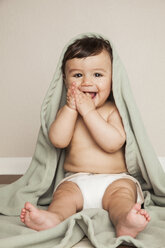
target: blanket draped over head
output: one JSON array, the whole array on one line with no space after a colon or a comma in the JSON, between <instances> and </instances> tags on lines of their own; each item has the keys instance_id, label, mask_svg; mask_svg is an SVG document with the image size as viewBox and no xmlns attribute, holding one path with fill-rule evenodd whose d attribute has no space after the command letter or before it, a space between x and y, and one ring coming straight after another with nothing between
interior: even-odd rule
<instances>
[{"instance_id":1,"label":"blanket draped over head","mask_svg":"<svg viewBox=\"0 0 165 248\"><path fill-rule=\"evenodd\" d=\"M56 227L43 231L38 232L26 227L20 220L19 216L21 209L27 200L38 207L45 208L49 205L52 199L52 195L55 187L64 176L63 166L65 155L65 149L56 149L51 143L48 137L48 131L51 124L54 120L57 112L61 106L65 104L66 93L61 70L62 60L67 47L78 38L82 38L84 35L100 37L98 34L90 33L79 35L70 41L63 51L56 69L54 76L42 105L41 114L41 127L39 133L35 151L29 168L23 177L11 184L0 188L0 248L23 248L28 247L37 248L46 248L50 247L69 248L82 239L85 234L88 237L94 247L101 248L116 247L122 243L129 244L133 244L137 247L145 248L152 247L165 247L165 174L153 149L148 139L131 91L127 74L115 49L112 43L113 59L112 75L113 93L116 105L120 113L126 134L126 139L125 158L128 172L139 181L143 190L145 199L144 206L151 216L151 220L146 228L135 239L129 236L123 236L116 239L115 231L106 211L102 209L86 209L70 217Z\"/></svg>"}]
</instances>

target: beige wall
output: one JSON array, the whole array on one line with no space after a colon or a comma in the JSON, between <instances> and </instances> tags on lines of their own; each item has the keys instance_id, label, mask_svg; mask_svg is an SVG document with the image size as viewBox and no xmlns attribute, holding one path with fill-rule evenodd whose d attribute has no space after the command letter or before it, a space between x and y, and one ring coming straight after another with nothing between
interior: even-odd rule
<instances>
[{"instance_id":1,"label":"beige wall","mask_svg":"<svg viewBox=\"0 0 165 248\"><path fill-rule=\"evenodd\" d=\"M111 39L114 43L127 70L135 97L150 138L156 151L159 156L165 156L165 71L165 0L159 0L60 0L1 0L0 3L0 157L21 157L32 156L34 151L40 123L40 107L54 72L61 50L68 40L79 33L92 31L101 33Z\"/></svg>"}]
</instances>

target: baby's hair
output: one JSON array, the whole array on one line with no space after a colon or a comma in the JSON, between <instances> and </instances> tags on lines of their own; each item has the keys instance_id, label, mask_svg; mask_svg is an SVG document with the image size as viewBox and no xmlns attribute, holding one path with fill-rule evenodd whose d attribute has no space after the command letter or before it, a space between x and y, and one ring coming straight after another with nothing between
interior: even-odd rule
<instances>
[{"instance_id":1,"label":"baby's hair","mask_svg":"<svg viewBox=\"0 0 165 248\"><path fill-rule=\"evenodd\" d=\"M84 36L83 38L75 40L71 45L69 45L64 55L62 63L62 67L61 67L63 75L63 78L65 78L65 66L67 61L74 58L84 58L100 54L103 50L106 50L110 56L111 62L112 64L113 58L112 49L109 41L107 40L106 40L100 36L99 37L93 36L92 37ZM108 99L111 101L115 101L114 100L112 89L110 95Z\"/></svg>"},{"instance_id":2,"label":"baby's hair","mask_svg":"<svg viewBox=\"0 0 165 248\"><path fill-rule=\"evenodd\" d=\"M68 47L64 55L62 63L62 71L64 78L65 76L65 67L67 60L69 60L75 58L85 58L89 56L92 56L100 54L103 50L106 50L108 53L112 63L112 49L110 44L109 41L104 39L100 36L98 37L94 36L92 37L84 36L84 37L75 41L69 46Z\"/></svg>"}]
</instances>

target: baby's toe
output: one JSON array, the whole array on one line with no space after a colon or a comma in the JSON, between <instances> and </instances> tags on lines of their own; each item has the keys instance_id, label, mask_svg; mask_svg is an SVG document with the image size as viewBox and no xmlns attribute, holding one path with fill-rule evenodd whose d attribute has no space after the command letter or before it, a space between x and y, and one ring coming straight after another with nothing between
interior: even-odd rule
<instances>
[{"instance_id":1,"label":"baby's toe","mask_svg":"<svg viewBox=\"0 0 165 248\"><path fill-rule=\"evenodd\" d=\"M22 215L20 215L20 218L23 223L24 223L25 219L26 218Z\"/></svg>"},{"instance_id":2,"label":"baby's toe","mask_svg":"<svg viewBox=\"0 0 165 248\"><path fill-rule=\"evenodd\" d=\"M20 218L23 223L25 222L26 209L24 207L21 211Z\"/></svg>"},{"instance_id":3,"label":"baby's toe","mask_svg":"<svg viewBox=\"0 0 165 248\"><path fill-rule=\"evenodd\" d=\"M142 209L139 211L141 215L142 215L147 219L145 220L150 221L150 217L146 210Z\"/></svg>"},{"instance_id":4,"label":"baby's toe","mask_svg":"<svg viewBox=\"0 0 165 248\"><path fill-rule=\"evenodd\" d=\"M24 207L21 211L21 215L25 215L26 213L26 211Z\"/></svg>"},{"instance_id":5,"label":"baby's toe","mask_svg":"<svg viewBox=\"0 0 165 248\"><path fill-rule=\"evenodd\" d=\"M147 214L146 210L142 209L139 211L141 215L146 215Z\"/></svg>"},{"instance_id":6,"label":"baby's toe","mask_svg":"<svg viewBox=\"0 0 165 248\"><path fill-rule=\"evenodd\" d=\"M147 221L150 221L151 219L148 213L147 213L146 217Z\"/></svg>"}]
</instances>

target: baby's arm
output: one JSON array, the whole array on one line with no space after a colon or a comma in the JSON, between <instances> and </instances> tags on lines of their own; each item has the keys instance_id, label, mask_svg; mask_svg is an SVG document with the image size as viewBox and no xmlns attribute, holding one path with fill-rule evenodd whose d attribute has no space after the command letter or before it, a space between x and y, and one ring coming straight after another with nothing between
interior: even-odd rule
<instances>
[{"instance_id":1,"label":"baby's arm","mask_svg":"<svg viewBox=\"0 0 165 248\"><path fill-rule=\"evenodd\" d=\"M88 129L96 143L105 151L111 153L115 152L121 148L125 142L126 138L125 132L122 123L119 113L116 107L115 106L106 120L102 117L96 109L92 100L90 97L83 93L78 90L76 90L75 96L77 109L80 115L82 116L85 123Z\"/></svg>"},{"instance_id":2,"label":"baby's arm","mask_svg":"<svg viewBox=\"0 0 165 248\"><path fill-rule=\"evenodd\" d=\"M116 152L118 150L124 145L126 138L125 132L122 123L120 116L116 108L115 108L111 113L108 118L107 121L103 119L103 117L98 113L96 109L89 112L85 115L83 119L84 119L85 123L94 139L99 146L104 150L107 152L112 153Z\"/></svg>"},{"instance_id":3,"label":"baby's arm","mask_svg":"<svg viewBox=\"0 0 165 248\"><path fill-rule=\"evenodd\" d=\"M67 98L67 104L61 109L59 111L55 120L52 124L49 130L49 138L53 145L58 148L64 148L68 146L70 142L73 135L74 129L78 114L75 107L74 97L73 97L71 89L68 89Z\"/></svg>"}]
</instances>

